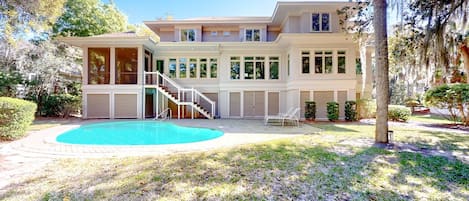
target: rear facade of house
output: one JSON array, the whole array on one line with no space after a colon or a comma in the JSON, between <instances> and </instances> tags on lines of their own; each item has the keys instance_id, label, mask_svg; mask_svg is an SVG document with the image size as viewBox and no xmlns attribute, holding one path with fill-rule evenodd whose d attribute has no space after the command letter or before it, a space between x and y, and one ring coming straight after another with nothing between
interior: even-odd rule
<instances>
[{"instance_id":1,"label":"rear facade of house","mask_svg":"<svg viewBox=\"0 0 469 201\"><path fill-rule=\"evenodd\" d=\"M365 47L360 47L350 34L344 32L341 27L337 10L350 3L336 2L278 2L272 16L266 17L219 17L186 19L182 20L168 19L143 22L160 38L156 40L129 32L82 38L64 38L65 42L82 47L84 54L83 83L83 118L152 118L170 115L174 118L261 118L267 115L274 115L296 107L301 107L300 118L304 117L304 101L316 101L318 119L326 119L326 102L337 101L340 106L340 117L344 116L344 102L362 97L368 97L371 89L371 52ZM361 70L357 71L357 64L361 64ZM363 80L361 73L369 75ZM364 53L360 54L360 48L364 48Z\"/></svg>"}]
</instances>

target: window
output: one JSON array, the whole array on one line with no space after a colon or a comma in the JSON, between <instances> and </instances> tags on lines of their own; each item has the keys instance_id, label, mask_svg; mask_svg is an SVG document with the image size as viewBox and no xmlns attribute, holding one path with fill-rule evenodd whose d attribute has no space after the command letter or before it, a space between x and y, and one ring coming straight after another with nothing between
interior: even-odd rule
<instances>
[{"instance_id":1,"label":"window","mask_svg":"<svg viewBox=\"0 0 469 201\"><path fill-rule=\"evenodd\" d=\"M346 52L344 51L338 51L337 60L338 63L337 66L338 64L337 68L338 66L337 72L342 74L346 73Z\"/></svg>"},{"instance_id":2,"label":"window","mask_svg":"<svg viewBox=\"0 0 469 201\"><path fill-rule=\"evenodd\" d=\"M169 77L172 78L176 78L176 66L177 66L176 62L177 60L173 58L170 58L169 61Z\"/></svg>"},{"instance_id":3,"label":"window","mask_svg":"<svg viewBox=\"0 0 469 201\"><path fill-rule=\"evenodd\" d=\"M310 72L310 52L308 51L302 51L302 73L305 74L309 74Z\"/></svg>"},{"instance_id":4,"label":"window","mask_svg":"<svg viewBox=\"0 0 469 201\"><path fill-rule=\"evenodd\" d=\"M200 76L198 77L203 78L207 78L207 59L203 58L205 59L200 59Z\"/></svg>"},{"instance_id":5,"label":"window","mask_svg":"<svg viewBox=\"0 0 469 201\"><path fill-rule=\"evenodd\" d=\"M319 74L324 73L329 74L333 72L333 51L315 51L315 73Z\"/></svg>"},{"instance_id":6,"label":"window","mask_svg":"<svg viewBox=\"0 0 469 201\"><path fill-rule=\"evenodd\" d=\"M187 59L185 58L180 58L179 61L179 78L186 78L187 76L186 71L187 71L186 67L186 63Z\"/></svg>"},{"instance_id":7,"label":"window","mask_svg":"<svg viewBox=\"0 0 469 201\"><path fill-rule=\"evenodd\" d=\"M312 13L311 22L311 28L312 32L326 32L330 31L330 17L329 13Z\"/></svg>"},{"instance_id":8,"label":"window","mask_svg":"<svg viewBox=\"0 0 469 201\"><path fill-rule=\"evenodd\" d=\"M245 73L244 79L265 79L265 70L264 63L265 57L244 57L245 63L244 61Z\"/></svg>"},{"instance_id":9,"label":"window","mask_svg":"<svg viewBox=\"0 0 469 201\"><path fill-rule=\"evenodd\" d=\"M244 58L245 62L244 64L245 70L244 80L245 79L253 79L254 77L254 57L246 57Z\"/></svg>"},{"instance_id":10,"label":"window","mask_svg":"<svg viewBox=\"0 0 469 201\"><path fill-rule=\"evenodd\" d=\"M190 78L196 78L197 63L197 59L195 58L190 58L189 66L189 70Z\"/></svg>"},{"instance_id":11,"label":"window","mask_svg":"<svg viewBox=\"0 0 469 201\"><path fill-rule=\"evenodd\" d=\"M191 42L195 41L196 37L195 30L193 29L181 29L180 34L180 41L186 41Z\"/></svg>"},{"instance_id":12,"label":"window","mask_svg":"<svg viewBox=\"0 0 469 201\"><path fill-rule=\"evenodd\" d=\"M279 79L279 57L269 57L269 70L270 74L269 79Z\"/></svg>"},{"instance_id":13,"label":"window","mask_svg":"<svg viewBox=\"0 0 469 201\"><path fill-rule=\"evenodd\" d=\"M212 31L211 34L211 36L217 36L218 34L218 32L216 31Z\"/></svg>"},{"instance_id":14,"label":"window","mask_svg":"<svg viewBox=\"0 0 469 201\"><path fill-rule=\"evenodd\" d=\"M223 36L230 36L231 34L231 32L229 31L224 31L223 34Z\"/></svg>"},{"instance_id":15,"label":"window","mask_svg":"<svg viewBox=\"0 0 469 201\"><path fill-rule=\"evenodd\" d=\"M240 57L231 57L230 60L231 66L230 77L233 81L234 80L240 79Z\"/></svg>"},{"instance_id":16,"label":"window","mask_svg":"<svg viewBox=\"0 0 469 201\"><path fill-rule=\"evenodd\" d=\"M264 65L265 65L264 61L264 57L256 57L256 70L255 75L256 73L256 79L265 79L265 70Z\"/></svg>"},{"instance_id":17,"label":"window","mask_svg":"<svg viewBox=\"0 0 469 201\"><path fill-rule=\"evenodd\" d=\"M245 32L245 41L260 41L260 29L246 29Z\"/></svg>"},{"instance_id":18,"label":"window","mask_svg":"<svg viewBox=\"0 0 469 201\"><path fill-rule=\"evenodd\" d=\"M110 82L110 48L89 48L88 51L88 84L109 84Z\"/></svg>"},{"instance_id":19,"label":"window","mask_svg":"<svg viewBox=\"0 0 469 201\"><path fill-rule=\"evenodd\" d=\"M217 78L217 59L213 58L211 58L210 61L210 77L213 78Z\"/></svg>"},{"instance_id":20,"label":"window","mask_svg":"<svg viewBox=\"0 0 469 201\"><path fill-rule=\"evenodd\" d=\"M361 60L360 58L356 58L355 60L356 74L359 75L363 74L362 69Z\"/></svg>"},{"instance_id":21,"label":"window","mask_svg":"<svg viewBox=\"0 0 469 201\"><path fill-rule=\"evenodd\" d=\"M136 48L116 48L115 51L116 66L115 83L118 84L137 84L137 59L138 49Z\"/></svg>"}]
</instances>

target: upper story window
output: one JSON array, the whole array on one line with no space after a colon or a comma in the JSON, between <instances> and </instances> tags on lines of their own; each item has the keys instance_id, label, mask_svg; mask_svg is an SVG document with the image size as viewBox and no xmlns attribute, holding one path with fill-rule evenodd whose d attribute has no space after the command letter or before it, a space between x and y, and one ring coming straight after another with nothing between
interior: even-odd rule
<instances>
[{"instance_id":1,"label":"upper story window","mask_svg":"<svg viewBox=\"0 0 469 201\"><path fill-rule=\"evenodd\" d=\"M196 33L195 29L181 29L180 34L180 41L185 41L192 42L196 40Z\"/></svg>"},{"instance_id":2,"label":"upper story window","mask_svg":"<svg viewBox=\"0 0 469 201\"><path fill-rule=\"evenodd\" d=\"M231 68L230 73L230 78L233 79L240 79L240 66L241 64L240 59L241 61L240 57L231 57L230 60L230 64Z\"/></svg>"},{"instance_id":3,"label":"upper story window","mask_svg":"<svg viewBox=\"0 0 469 201\"><path fill-rule=\"evenodd\" d=\"M332 51L315 51L315 73L320 74L324 73L329 74L333 72L333 55Z\"/></svg>"},{"instance_id":4,"label":"upper story window","mask_svg":"<svg viewBox=\"0 0 469 201\"><path fill-rule=\"evenodd\" d=\"M313 32L326 32L330 31L330 14L328 13L312 13L311 30Z\"/></svg>"},{"instance_id":5,"label":"upper story window","mask_svg":"<svg viewBox=\"0 0 469 201\"><path fill-rule=\"evenodd\" d=\"M309 74L310 72L310 52L308 51L302 51L302 73L305 74Z\"/></svg>"},{"instance_id":6,"label":"upper story window","mask_svg":"<svg viewBox=\"0 0 469 201\"><path fill-rule=\"evenodd\" d=\"M337 54L337 63L338 61L337 68L338 66L337 72L342 74L346 73L346 51L338 51Z\"/></svg>"},{"instance_id":7,"label":"upper story window","mask_svg":"<svg viewBox=\"0 0 469 201\"><path fill-rule=\"evenodd\" d=\"M270 74L269 79L274 80L280 79L279 78L279 57L269 57L269 70Z\"/></svg>"},{"instance_id":8,"label":"upper story window","mask_svg":"<svg viewBox=\"0 0 469 201\"><path fill-rule=\"evenodd\" d=\"M260 33L260 29L246 29L245 32L245 41L260 41L261 36Z\"/></svg>"}]
</instances>

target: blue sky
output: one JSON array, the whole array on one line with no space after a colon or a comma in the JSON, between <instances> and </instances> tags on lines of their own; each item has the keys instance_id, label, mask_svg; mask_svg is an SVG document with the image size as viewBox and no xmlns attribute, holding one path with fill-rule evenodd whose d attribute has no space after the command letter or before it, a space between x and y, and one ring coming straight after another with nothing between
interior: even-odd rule
<instances>
[{"instance_id":1,"label":"blue sky","mask_svg":"<svg viewBox=\"0 0 469 201\"><path fill-rule=\"evenodd\" d=\"M153 20L171 15L176 19L180 19L197 17L218 16L271 16L275 7L277 0L112 0L122 12L128 16L129 23L134 24L149 20ZM111 0L100 0L105 3L107 3ZM293 0L281 0L284 1L295 1Z\"/></svg>"}]
</instances>

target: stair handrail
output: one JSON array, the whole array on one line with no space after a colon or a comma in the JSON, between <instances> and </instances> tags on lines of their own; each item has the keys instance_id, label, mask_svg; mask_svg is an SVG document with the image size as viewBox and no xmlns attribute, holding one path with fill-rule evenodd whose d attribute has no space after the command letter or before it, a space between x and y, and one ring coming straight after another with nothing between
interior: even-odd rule
<instances>
[{"instance_id":1,"label":"stair handrail","mask_svg":"<svg viewBox=\"0 0 469 201\"><path fill-rule=\"evenodd\" d=\"M162 111L162 112L157 115L155 119L158 119L158 117L162 117L163 113L166 115L163 117L166 117L161 119L166 120L169 115L169 119L172 119L172 110L170 108L166 108L166 109Z\"/></svg>"}]
</instances>

